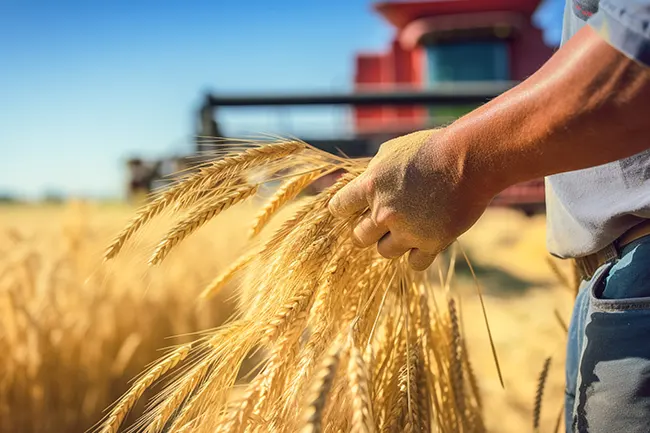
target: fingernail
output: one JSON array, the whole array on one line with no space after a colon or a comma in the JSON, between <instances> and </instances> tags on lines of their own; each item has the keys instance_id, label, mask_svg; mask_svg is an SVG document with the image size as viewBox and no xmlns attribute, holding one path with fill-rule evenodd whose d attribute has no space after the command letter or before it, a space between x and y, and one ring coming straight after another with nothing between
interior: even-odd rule
<instances>
[{"instance_id":1,"label":"fingernail","mask_svg":"<svg viewBox=\"0 0 650 433\"><path fill-rule=\"evenodd\" d=\"M331 214L336 217L336 208L338 205L338 199L336 194L334 197L332 197L328 203L328 209Z\"/></svg>"}]
</instances>

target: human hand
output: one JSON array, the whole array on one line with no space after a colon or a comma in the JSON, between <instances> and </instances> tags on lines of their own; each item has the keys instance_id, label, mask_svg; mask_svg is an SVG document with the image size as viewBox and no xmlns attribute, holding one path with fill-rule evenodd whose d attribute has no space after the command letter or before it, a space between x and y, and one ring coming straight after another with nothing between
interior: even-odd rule
<instances>
[{"instance_id":1,"label":"human hand","mask_svg":"<svg viewBox=\"0 0 650 433\"><path fill-rule=\"evenodd\" d=\"M416 270L424 270L430 265L437 255L476 222L485 209L494 194L486 188L486 182L477 182L469 169L468 156L461 146L449 139L441 129L417 132L385 142L364 173L340 190L329 203L329 208L334 217L348 217L367 209L353 229L353 242L360 247L367 247L377 242L378 253L387 258L398 258L409 251L409 265Z\"/></svg>"}]
</instances>

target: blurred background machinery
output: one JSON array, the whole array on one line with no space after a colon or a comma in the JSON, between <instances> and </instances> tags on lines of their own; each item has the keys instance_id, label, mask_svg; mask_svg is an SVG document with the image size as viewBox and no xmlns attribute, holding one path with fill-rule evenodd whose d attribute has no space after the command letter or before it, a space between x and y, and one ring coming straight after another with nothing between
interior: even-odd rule
<instances>
[{"instance_id":1,"label":"blurred background machinery","mask_svg":"<svg viewBox=\"0 0 650 433\"><path fill-rule=\"evenodd\" d=\"M148 192L158 184L164 185L165 176L206 158L215 145L206 144L206 138L223 136L219 115L221 108L263 106L270 110L285 106L344 106L349 108L347 114L352 127L351 133L334 133L328 138L299 137L313 145L332 152L341 152L352 157L373 155L383 141L420 129L431 128L447 124L501 93L533 73L552 55L552 49L544 44L541 31L532 24L532 16L541 0L436 0L432 1L396 1L377 3L373 9L394 28L392 39L384 51L375 53L356 53L354 60L354 91L346 93L277 94L238 95L206 94L199 109L194 154L173 157L160 161L145 162L137 160L129 161L129 197L137 190ZM544 212L544 181L539 179L508 188L493 200L492 205L516 207L528 214Z\"/></svg>"}]
</instances>

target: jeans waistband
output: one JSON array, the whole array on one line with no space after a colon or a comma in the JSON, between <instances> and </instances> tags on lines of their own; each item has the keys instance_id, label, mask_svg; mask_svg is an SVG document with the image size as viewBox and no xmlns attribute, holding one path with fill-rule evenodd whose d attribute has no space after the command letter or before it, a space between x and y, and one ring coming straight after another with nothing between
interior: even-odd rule
<instances>
[{"instance_id":1,"label":"jeans waistband","mask_svg":"<svg viewBox=\"0 0 650 433\"><path fill-rule=\"evenodd\" d=\"M650 243L650 234L647 235L635 240L628 244L623 247L619 252L619 258L622 257L630 252L635 249L638 245L648 243Z\"/></svg>"}]
</instances>

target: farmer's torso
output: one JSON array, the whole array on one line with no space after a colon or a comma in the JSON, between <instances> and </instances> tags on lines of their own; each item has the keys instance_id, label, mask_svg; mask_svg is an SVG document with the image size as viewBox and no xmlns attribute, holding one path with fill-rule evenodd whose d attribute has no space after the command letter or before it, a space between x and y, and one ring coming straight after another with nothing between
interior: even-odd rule
<instances>
[{"instance_id":1,"label":"farmer's torso","mask_svg":"<svg viewBox=\"0 0 650 433\"><path fill-rule=\"evenodd\" d=\"M561 257L578 257L594 253L612 242L630 228L644 219L650 218L650 150L622 160L592 168L550 176L546 180L547 215L548 219L547 244L550 252ZM599 9L599 0L567 0L564 15L562 44L564 43L584 26ZM612 143L613 147L622 143Z\"/></svg>"}]
</instances>

